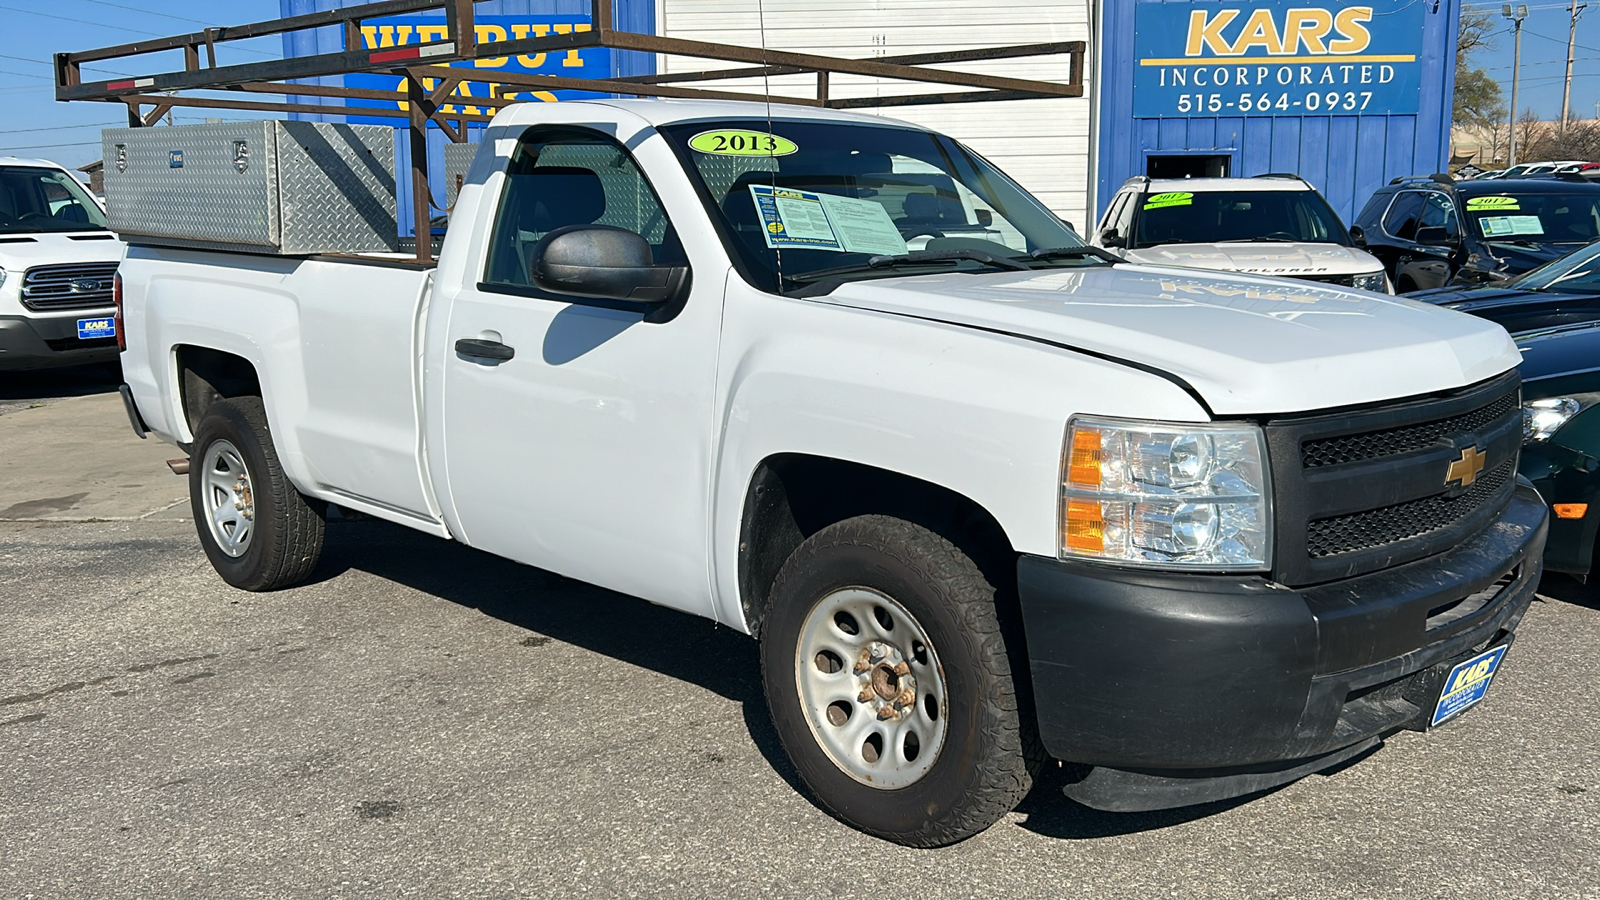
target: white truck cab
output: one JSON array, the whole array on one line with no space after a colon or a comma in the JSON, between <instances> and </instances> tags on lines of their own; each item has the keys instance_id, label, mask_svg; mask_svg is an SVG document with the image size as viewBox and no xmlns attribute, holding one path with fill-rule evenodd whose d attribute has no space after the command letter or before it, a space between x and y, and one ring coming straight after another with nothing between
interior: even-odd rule
<instances>
[{"instance_id":1,"label":"white truck cab","mask_svg":"<svg viewBox=\"0 0 1600 900\"><path fill-rule=\"evenodd\" d=\"M1266 175L1251 178L1131 179L1117 192L1090 240L1097 246L1115 250L1131 261L1293 278L1369 291L1394 293L1380 261L1355 245L1335 212L1311 185L1294 175Z\"/></svg>"},{"instance_id":2,"label":"white truck cab","mask_svg":"<svg viewBox=\"0 0 1600 900\"><path fill-rule=\"evenodd\" d=\"M819 802L857 828L906 845L944 845L983 830L1014 807L1049 756L1075 765L1069 795L1104 810L1158 809L1247 794L1355 759L1397 731L1441 725L1480 700L1538 583L1547 510L1514 470L1522 439L1515 346L1497 325L1443 309L1325 285L1133 263L1085 245L1052 213L990 164L946 136L888 119L806 107L711 101L599 100L510 106L496 116L464 181L437 268L380 256L287 256L134 243L123 268L130 420L188 452L191 503L202 548L225 581L248 591L292 587L316 567L329 505L364 513L723 623L759 639L768 707L790 759Z\"/></svg>"},{"instance_id":3,"label":"white truck cab","mask_svg":"<svg viewBox=\"0 0 1600 900\"><path fill-rule=\"evenodd\" d=\"M0 157L0 372L115 361L118 355L113 303L113 279L125 248L106 227L105 212L70 172L55 163L40 160Z\"/></svg>"}]
</instances>

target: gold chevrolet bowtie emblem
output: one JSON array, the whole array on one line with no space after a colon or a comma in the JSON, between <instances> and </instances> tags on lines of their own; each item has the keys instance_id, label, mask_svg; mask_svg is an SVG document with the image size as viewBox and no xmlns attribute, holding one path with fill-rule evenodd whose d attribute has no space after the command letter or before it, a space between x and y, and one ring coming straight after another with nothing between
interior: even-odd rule
<instances>
[{"instance_id":1,"label":"gold chevrolet bowtie emblem","mask_svg":"<svg viewBox=\"0 0 1600 900\"><path fill-rule=\"evenodd\" d=\"M1459 481L1463 487L1472 485L1485 466L1487 454L1473 446L1469 446L1463 450L1459 458L1449 464L1446 481L1447 485Z\"/></svg>"}]
</instances>

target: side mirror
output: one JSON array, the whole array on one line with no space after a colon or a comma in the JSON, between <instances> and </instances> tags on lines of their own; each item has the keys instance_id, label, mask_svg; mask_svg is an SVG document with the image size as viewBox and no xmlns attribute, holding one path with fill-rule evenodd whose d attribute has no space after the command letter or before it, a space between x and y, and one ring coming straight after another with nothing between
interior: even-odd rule
<instances>
[{"instance_id":1,"label":"side mirror","mask_svg":"<svg viewBox=\"0 0 1600 900\"><path fill-rule=\"evenodd\" d=\"M976 223L982 227L987 228L991 226L993 222L993 216L992 211L985 209L978 209L974 212Z\"/></svg>"},{"instance_id":2,"label":"side mirror","mask_svg":"<svg viewBox=\"0 0 1600 900\"><path fill-rule=\"evenodd\" d=\"M1414 236L1415 243L1432 246L1453 246L1456 242L1444 226L1425 226L1417 229Z\"/></svg>"},{"instance_id":3,"label":"side mirror","mask_svg":"<svg viewBox=\"0 0 1600 900\"><path fill-rule=\"evenodd\" d=\"M1120 248L1125 247L1126 243L1123 237L1114 226L1102 230L1100 237L1100 242L1103 247L1110 248Z\"/></svg>"},{"instance_id":4,"label":"side mirror","mask_svg":"<svg viewBox=\"0 0 1600 900\"><path fill-rule=\"evenodd\" d=\"M1360 226L1351 226L1349 230L1349 234L1352 241L1357 247L1365 247L1367 243L1365 238L1364 231Z\"/></svg>"},{"instance_id":5,"label":"side mirror","mask_svg":"<svg viewBox=\"0 0 1600 900\"><path fill-rule=\"evenodd\" d=\"M538 288L554 293L582 297L659 304L677 297L687 282L688 268L681 266L655 266L649 244L639 235L617 227L598 225L580 225L559 228L546 235L534 248L530 279Z\"/></svg>"},{"instance_id":6,"label":"side mirror","mask_svg":"<svg viewBox=\"0 0 1600 900\"><path fill-rule=\"evenodd\" d=\"M1062 217L1060 221L1062 225L1075 234L1078 233L1072 222Z\"/></svg>"}]
</instances>

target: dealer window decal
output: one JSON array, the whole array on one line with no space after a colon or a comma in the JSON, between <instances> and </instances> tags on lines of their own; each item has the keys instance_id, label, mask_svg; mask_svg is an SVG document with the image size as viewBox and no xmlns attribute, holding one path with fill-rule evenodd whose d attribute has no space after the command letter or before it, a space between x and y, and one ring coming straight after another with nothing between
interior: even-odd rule
<instances>
[{"instance_id":1,"label":"dealer window decal","mask_svg":"<svg viewBox=\"0 0 1600 900\"><path fill-rule=\"evenodd\" d=\"M1183 206L1191 206L1193 202L1193 194L1188 192L1169 192L1147 196L1142 209L1146 211Z\"/></svg>"}]
</instances>

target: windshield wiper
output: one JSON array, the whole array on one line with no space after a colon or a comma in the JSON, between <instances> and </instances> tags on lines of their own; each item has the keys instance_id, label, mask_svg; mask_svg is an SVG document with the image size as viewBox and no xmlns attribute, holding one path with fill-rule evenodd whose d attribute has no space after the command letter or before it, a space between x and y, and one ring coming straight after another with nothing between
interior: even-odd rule
<instances>
[{"instance_id":1,"label":"windshield wiper","mask_svg":"<svg viewBox=\"0 0 1600 900\"><path fill-rule=\"evenodd\" d=\"M1128 262L1125 258L1097 247L1087 246L1076 246L1072 247L1046 248L1033 250L1028 254L1029 258L1036 260L1046 260L1058 258L1095 258L1111 264Z\"/></svg>"},{"instance_id":2,"label":"windshield wiper","mask_svg":"<svg viewBox=\"0 0 1600 900\"><path fill-rule=\"evenodd\" d=\"M1009 257L999 256L981 250L965 249L953 249L937 251L915 251L902 254L873 256L863 263L818 270L799 274L784 276L786 280L798 282L811 282L837 276L910 265L949 263L965 260L980 262L988 266L1005 270L1030 271L1030 267Z\"/></svg>"},{"instance_id":3,"label":"windshield wiper","mask_svg":"<svg viewBox=\"0 0 1600 900\"><path fill-rule=\"evenodd\" d=\"M1304 242L1297 239L1285 238L1261 237L1254 237L1252 238L1244 238L1222 240L1211 242L1220 244L1223 243L1300 243Z\"/></svg>"}]
</instances>

